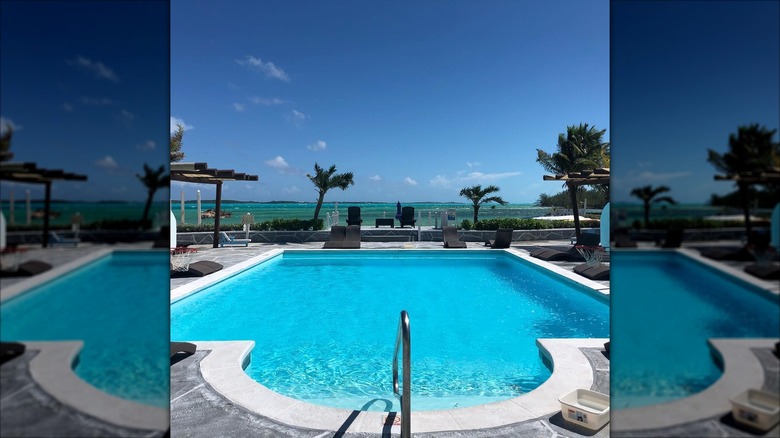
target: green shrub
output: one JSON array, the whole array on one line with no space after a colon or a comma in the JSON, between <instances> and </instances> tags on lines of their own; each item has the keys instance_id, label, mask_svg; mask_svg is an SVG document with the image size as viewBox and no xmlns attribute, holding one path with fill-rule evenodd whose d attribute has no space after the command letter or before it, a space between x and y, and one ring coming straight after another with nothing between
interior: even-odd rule
<instances>
[{"instance_id":1,"label":"green shrub","mask_svg":"<svg viewBox=\"0 0 780 438\"><path fill-rule=\"evenodd\" d=\"M473 229L473 225L471 221L467 219L461 222L460 228L464 230L471 230Z\"/></svg>"},{"instance_id":2,"label":"green shrub","mask_svg":"<svg viewBox=\"0 0 780 438\"><path fill-rule=\"evenodd\" d=\"M509 218L496 218L494 219L487 219L478 221L475 225L475 229L480 230L496 230L500 228L523 229L542 229L565 228L573 228L575 223L571 220L547 220L531 219ZM593 221L581 221L580 225L583 227L588 227L596 223Z\"/></svg>"}]
</instances>

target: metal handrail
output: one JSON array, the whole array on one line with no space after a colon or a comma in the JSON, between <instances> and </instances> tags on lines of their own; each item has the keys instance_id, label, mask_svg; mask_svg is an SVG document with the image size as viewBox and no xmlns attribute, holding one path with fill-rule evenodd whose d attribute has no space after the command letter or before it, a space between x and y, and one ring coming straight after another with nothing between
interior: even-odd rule
<instances>
[{"instance_id":1,"label":"metal handrail","mask_svg":"<svg viewBox=\"0 0 780 438\"><path fill-rule=\"evenodd\" d=\"M411 433L410 398L411 394L410 389L411 378L410 355L410 326L408 313L402 309L400 316L399 325L396 338L393 362L393 392L398 395L401 403L401 438L411 438ZM398 359L399 345L403 340L403 363L402 367L403 383L403 393L399 393L398 386Z\"/></svg>"}]
</instances>

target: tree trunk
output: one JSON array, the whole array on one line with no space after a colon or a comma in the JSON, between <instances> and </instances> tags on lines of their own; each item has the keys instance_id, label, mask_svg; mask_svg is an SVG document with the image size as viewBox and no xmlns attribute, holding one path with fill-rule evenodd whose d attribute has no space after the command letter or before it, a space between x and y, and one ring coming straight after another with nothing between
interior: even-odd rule
<instances>
[{"instance_id":1,"label":"tree trunk","mask_svg":"<svg viewBox=\"0 0 780 438\"><path fill-rule=\"evenodd\" d=\"M145 223L146 223L150 209L154 194L154 191L150 190L148 192L148 196L144 209L141 222L143 227Z\"/></svg>"},{"instance_id":2,"label":"tree trunk","mask_svg":"<svg viewBox=\"0 0 780 438\"><path fill-rule=\"evenodd\" d=\"M479 205L474 205L474 223L475 227L478 220L478 215Z\"/></svg>"},{"instance_id":3,"label":"tree trunk","mask_svg":"<svg viewBox=\"0 0 780 438\"><path fill-rule=\"evenodd\" d=\"M325 192L320 192L319 195L317 204L315 209L314 216L313 220L316 222L318 218L324 198Z\"/></svg>"},{"instance_id":4,"label":"tree trunk","mask_svg":"<svg viewBox=\"0 0 780 438\"><path fill-rule=\"evenodd\" d=\"M571 185L567 185L569 192L572 205L572 210L574 218L575 233L577 244L579 244L580 235L581 235L580 229L579 214L576 192L576 186Z\"/></svg>"},{"instance_id":5,"label":"tree trunk","mask_svg":"<svg viewBox=\"0 0 780 438\"><path fill-rule=\"evenodd\" d=\"M749 188L746 184L740 183L738 185L741 198L744 215L744 220L746 232L746 240L748 244L755 243L753 242L752 229L750 220L749 205Z\"/></svg>"},{"instance_id":6,"label":"tree trunk","mask_svg":"<svg viewBox=\"0 0 780 438\"><path fill-rule=\"evenodd\" d=\"M649 219L650 203L648 200L644 200L644 225L645 229L649 229Z\"/></svg>"}]
</instances>

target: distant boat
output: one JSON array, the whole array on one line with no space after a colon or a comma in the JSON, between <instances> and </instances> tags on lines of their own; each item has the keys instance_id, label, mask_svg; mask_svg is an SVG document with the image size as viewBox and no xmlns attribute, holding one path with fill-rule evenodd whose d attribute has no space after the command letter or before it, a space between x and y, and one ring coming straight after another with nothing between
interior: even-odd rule
<instances>
[{"instance_id":1,"label":"distant boat","mask_svg":"<svg viewBox=\"0 0 780 438\"><path fill-rule=\"evenodd\" d=\"M215 210L211 209L207 210L201 214L201 218L215 218L216 214ZM220 217L223 218L231 217L232 216L232 212L224 211L220 211Z\"/></svg>"}]
</instances>

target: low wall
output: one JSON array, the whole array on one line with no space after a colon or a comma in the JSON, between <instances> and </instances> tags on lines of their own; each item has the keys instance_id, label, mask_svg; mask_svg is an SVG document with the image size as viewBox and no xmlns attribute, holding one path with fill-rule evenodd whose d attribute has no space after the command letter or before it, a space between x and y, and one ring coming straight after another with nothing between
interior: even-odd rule
<instances>
[{"instance_id":1,"label":"low wall","mask_svg":"<svg viewBox=\"0 0 780 438\"><path fill-rule=\"evenodd\" d=\"M369 241L442 241L442 230L428 229L421 230L406 228L362 228L361 233L361 240ZM249 237L253 243L292 243L323 242L329 240L331 233L327 230L322 231L250 231ZM574 228L567 228L563 229L529 230L514 230L512 241L557 240L562 240L568 242L574 234ZM192 244L204 245L213 244L213 232L188 232L177 234L177 244L194 245ZM483 242L495 238L495 231L459 230L460 239L467 242ZM242 231L228 232L231 236L238 238L245 238L246 232Z\"/></svg>"}]
</instances>

